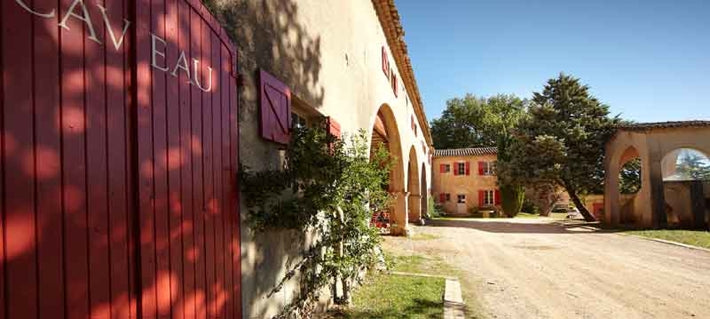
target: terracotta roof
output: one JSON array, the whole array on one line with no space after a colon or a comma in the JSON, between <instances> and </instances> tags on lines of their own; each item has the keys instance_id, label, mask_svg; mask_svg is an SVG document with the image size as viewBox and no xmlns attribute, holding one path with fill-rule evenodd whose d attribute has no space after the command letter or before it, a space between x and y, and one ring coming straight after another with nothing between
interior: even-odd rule
<instances>
[{"instance_id":1,"label":"terracotta roof","mask_svg":"<svg viewBox=\"0 0 710 319\"><path fill-rule=\"evenodd\" d=\"M471 156L490 155L497 154L497 147L479 147L477 148L470 148L448 149L439 149L435 150L434 155L436 157L459 156Z\"/></svg>"},{"instance_id":2,"label":"terracotta roof","mask_svg":"<svg viewBox=\"0 0 710 319\"><path fill-rule=\"evenodd\" d=\"M427 120L417 83L414 74L406 43L404 39L404 30L401 24L400 17L397 9L393 0L371 0L375 9L386 37L388 45L391 51L398 69L402 77L403 82L411 99L420 126L429 145L433 145L429 124Z\"/></svg>"},{"instance_id":3,"label":"terracotta roof","mask_svg":"<svg viewBox=\"0 0 710 319\"><path fill-rule=\"evenodd\" d=\"M710 127L710 121L696 120L690 121L674 121L660 122L638 123L624 124L618 127L620 130L631 131L643 131L655 129L674 128L689 128L706 127Z\"/></svg>"}]
</instances>

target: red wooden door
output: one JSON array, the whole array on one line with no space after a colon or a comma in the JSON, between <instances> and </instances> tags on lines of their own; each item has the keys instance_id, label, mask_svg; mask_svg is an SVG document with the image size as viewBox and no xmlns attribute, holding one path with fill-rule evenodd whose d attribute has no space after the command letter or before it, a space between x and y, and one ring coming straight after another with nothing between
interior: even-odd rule
<instances>
[{"instance_id":1,"label":"red wooden door","mask_svg":"<svg viewBox=\"0 0 710 319\"><path fill-rule=\"evenodd\" d=\"M223 30L198 0L81 1L77 0L5 0L0 5L0 67L2 74L0 89L0 206L3 210L0 231L0 318L79 318L240 317L239 231L236 176L237 146L236 58L234 49Z\"/></svg>"}]
</instances>

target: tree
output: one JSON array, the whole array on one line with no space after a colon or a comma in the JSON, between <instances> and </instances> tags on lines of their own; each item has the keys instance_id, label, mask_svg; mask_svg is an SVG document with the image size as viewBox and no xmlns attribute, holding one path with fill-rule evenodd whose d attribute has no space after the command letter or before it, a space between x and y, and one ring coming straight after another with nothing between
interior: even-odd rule
<instances>
[{"instance_id":1,"label":"tree","mask_svg":"<svg viewBox=\"0 0 710 319\"><path fill-rule=\"evenodd\" d=\"M447 101L447 106L440 118L434 119L431 123L431 132L434 146L439 149L478 147L489 147L497 144L502 129L512 127L524 113L526 102L512 95L499 95L488 98L477 97L468 93L464 98L454 98Z\"/></svg>"},{"instance_id":2,"label":"tree","mask_svg":"<svg viewBox=\"0 0 710 319\"><path fill-rule=\"evenodd\" d=\"M513 95L498 95L487 98L477 97L468 93L464 98L455 98L447 101L447 106L441 117L432 121L431 129L435 147L440 149L451 148L484 147L497 146L498 152L498 163L507 161L510 157L509 151L513 138L512 132L518 123L525 115L528 102ZM516 215L522 206L524 189L521 183L499 179L499 185L503 210L508 216L512 217Z\"/></svg>"},{"instance_id":3,"label":"tree","mask_svg":"<svg viewBox=\"0 0 710 319\"><path fill-rule=\"evenodd\" d=\"M577 208L588 222L595 219L584 206L579 196L580 194L601 192L603 188L604 172L603 166L605 143L613 133L619 121L618 117L609 117L608 106L603 104L590 94L588 86L582 84L579 79L561 73L557 78L550 79L541 93L535 92L527 117L522 120L515 135L515 140L511 148L511 159L504 168L506 174L505 178L527 185L543 182L549 182L559 185L565 189Z\"/></svg>"},{"instance_id":4,"label":"tree","mask_svg":"<svg viewBox=\"0 0 710 319\"><path fill-rule=\"evenodd\" d=\"M640 190L641 186L641 158L635 158L625 163L622 167L620 171L620 194L635 194Z\"/></svg>"},{"instance_id":5,"label":"tree","mask_svg":"<svg viewBox=\"0 0 710 319\"><path fill-rule=\"evenodd\" d=\"M526 185L525 194L527 200L533 205L538 208L541 216L549 216L555 205L563 199L563 191L557 184L547 181L541 181L530 185Z\"/></svg>"},{"instance_id":6,"label":"tree","mask_svg":"<svg viewBox=\"0 0 710 319\"><path fill-rule=\"evenodd\" d=\"M677 170L678 174L693 180L710 180L710 163L707 158L696 151L685 151L680 154L677 166Z\"/></svg>"},{"instance_id":7,"label":"tree","mask_svg":"<svg viewBox=\"0 0 710 319\"><path fill-rule=\"evenodd\" d=\"M484 132L488 132L488 135L495 136L496 140L498 165L502 164L503 170L507 167L506 163L510 162L512 157L512 145L514 142L513 131L520 121L525 117L527 106L527 102L511 95L498 95L488 99L489 111L484 118ZM498 183L500 191L502 208L503 212L509 217L514 217L519 213L522 207L524 199L524 185L516 180L504 178L507 174L503 173L503 178L498 178Z\"/></svg>"}]
</instances>

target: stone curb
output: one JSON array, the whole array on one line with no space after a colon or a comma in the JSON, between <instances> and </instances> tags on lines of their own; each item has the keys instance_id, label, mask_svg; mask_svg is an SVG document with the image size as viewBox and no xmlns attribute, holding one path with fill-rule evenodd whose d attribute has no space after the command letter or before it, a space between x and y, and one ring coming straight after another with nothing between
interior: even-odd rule
<instances>
[{"instance_id":1,"label":"stone curb","mask_svg":"<svg viewBox=\"0 0 710 319\"><path fill-rule=\"evenodd\" d=\"M461 319L465 318L465 314L464 310L465 306L462 298L460 282L456 279L446 279L444 298L444 312L443 319Z\"/></svg>"},{"instance_id":2,"label":"stone curb","mask_svg":"<svg viewBox=\"0 0 710 319\"><path fill-rule=\"evenodd\" d=\"M695 250L698 250L710 253L710 249L705 248L692 245L685 244L673 241L665 240L664 239L652 238L643 236L635 235L631 235L631 236L639 238L646 240L653 241L666 244L682 247Z\"/></svg>"}]
</instances>

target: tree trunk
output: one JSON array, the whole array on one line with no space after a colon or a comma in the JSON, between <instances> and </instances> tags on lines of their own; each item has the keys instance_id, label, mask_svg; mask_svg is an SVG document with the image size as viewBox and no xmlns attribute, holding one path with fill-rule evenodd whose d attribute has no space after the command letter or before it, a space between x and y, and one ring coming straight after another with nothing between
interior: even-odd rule
<instances>
[{"instance_id":1,"label":"tree trunk","mask_svg":"<svg viewBox=\"0 0 710 319\"><path fill-rule=\"evenodd\" d=\"M585 221L590 222L596 221L596 220L592 214L585 207L576 193L576 190L572 187L569 186L568 183L564 183L564 186L570 197L575 205L575 206L583 216L585 220Z\"/></svg>"}]
</instances>

